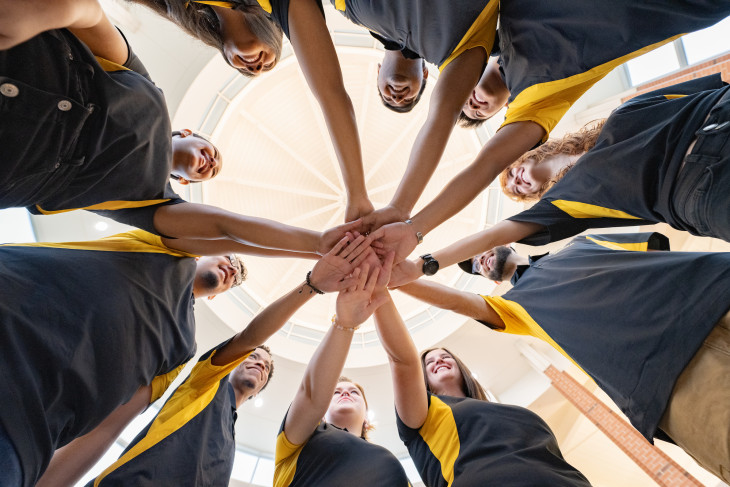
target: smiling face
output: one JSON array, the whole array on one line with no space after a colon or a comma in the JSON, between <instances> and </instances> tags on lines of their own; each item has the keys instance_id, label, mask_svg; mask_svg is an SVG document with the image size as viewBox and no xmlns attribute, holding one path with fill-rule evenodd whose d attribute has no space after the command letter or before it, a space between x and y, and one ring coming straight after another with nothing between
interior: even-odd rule
<instances>
[{"instance_id":1,"label":"smiling face","mask_svg":"<svg viewBox=\"0 0 730 487\"><path fill-rule=\"evenodd\" d=\"M492 117L503 108L509 99L510 93L501 76L497 63L493 61L488 63L479 81L470 95L462 110L467 117L474 120L486 120Z\"/></svg>"},{"instance_id":2,"label":"smiling face","mask_svg":"<svg viewBox=\"0 0 730 487\"><path fill-rule=\"evenodd\" d=\"M483 276L494 281L502 281L510 279L517 267L516 254L512 249L506 246L500 246L483 253L474 258L477 263L475 269Z\"/></svg>"},{"instance_id":3,"label":"smiling face","mask_svg":"<svg viewBox=\"0 0 730 487\"><path fill-rule=\"evenodd\" d=\"M218 6L213 7L219 21L222 41L222 52L228 64L245 74L255 76L272 69L276 64L278 56L276 48L263 40L253 28L270 27L271 30L277 30L272 26L267 26L268 20L255 18L253 14ZM270 31L271 36L275 38L277 33Z\"/></svg>"},{"instance_id":4,"label":"smiling face","mask_svg":"<svg viewBox=\"0 0 730 487\"><path fill-rule=\"evenodd\" d=\"M230 379L233 386L237 389L245 390L249 393L249 397L258 394L267 384L269 380L272 367L272 357L264 348L256 348L233 372Z\"/></svg>"},{"instance_id":5,"label":"smiling face","mask_svg":"<svg viewBox=\"0 0 730 487\"><path fill-rule=\"evenodd\" d=\"M414 105L425 86L424 83L428 76L428 71L422 59L406 59L400 51L386 51L382 64L378 65L377 87L383 102L390 107L403 108Z\"/></svg>"},{"instance_id":6,"label":"smiling face","mask_svg":"<svg viewBox=\"0 0 730 487\"><path fill-rule=\"evenodd\" d=\"M429 389L437 394L444 391L463 391L464 387L464 380L461 372L453 356L445 350L441 349L435 349L427 353L424 358L425 373Z\"/></svg>"},{"instance_id":7,"label":"smiling face","mask_svg":"<svg viewBox=\"0 0 730 487\"><path fill-rule=\"evenodd\" d=\"M182 184L195 181L205 181L216 177L222 168L222 158L216 147L204 138L196 136L188 131L183 131L178 135L174 135L172 139L173 155L172 174L178 177Z\"/></svg>"},{"instance_id":8,"label":"smiling face","mask_svg":"<svg viewBox=\"0 0 730 487\"><path fill-rule=\"evenodd\" d=\"M507 196L519 199L535 199L546 191L549 184L554 181L565 168L572 167L582 154L570 155L558 153L538 160L532 157L523 157L517 163L510 166L505 172L505 176L501 180L503 191Z\"/></svg>"},{"instance_id":9,"label":"smiling face","mask_svg":"<svg viewBox=\"0 0 730 487\"><path fill-rule=\"evenodd\" d=\"M239 270L231 262L228 256L216 256L214 257L202 257L197 260L197 264L195 276L193 284L193 292L196 298L216 295L226 291L234 285Z\"/></svg>"}]
</instances>

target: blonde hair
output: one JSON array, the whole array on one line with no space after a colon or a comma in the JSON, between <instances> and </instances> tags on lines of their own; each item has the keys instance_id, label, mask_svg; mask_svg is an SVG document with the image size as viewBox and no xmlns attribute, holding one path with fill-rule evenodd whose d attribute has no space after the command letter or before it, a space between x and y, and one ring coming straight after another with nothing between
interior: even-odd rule
<instances>
[{"instance_id":1,"label":"blonde hair","mask_svg":"<svg viewBox=\"0 0 730 487\"><path fill-rule=\"evenodd\" d=\"M212 7L192 1L176 0L127 0L133 3L142 4L175 24L189 35L198 39L205 44L218 50L223 54L223 40L218 17ZM275 65L280 60L282 49L283 33L280 27L260 6L256 0L239 0L231 2L235 5L232 9L244 13L244 20L251 31L259 40L271 48L275 55ZM253 73L243 69L238 69L243 76L253 77Z\"/></svg>"},{"instance_id":2,"label":"blonde hair","mask_svg":"<svg viewBox=\"0 0 730 487\"><path fill-rule=\"evenodd\" d=\"M337 383L346 382L352 383L355 387L356 386L361 393L366 407L366 412L368 409L368 404L365 393L363 388L360 384L355 382L349 378L345 376L339 376ZM374 430L375 428L372 424L368 423L367 414L365 420L363 421L362 430L360 437L365 440L369 442L369 435L370 431Z\"/></svg>"},{"instance_id":3,"label":"blonde hair","mask_svg":"<svg viewBox=\"0 0 730 487\"><path fill-rule=\"evenodd\" d=\"M463 381L463 386L462 391L466 397L489 402L488 398L482 385L474 377L470 370L458 357L445 347L434 347L424 350L420 355L423 375L426 386L428 392L435 394L428 381L425 359L427 354L435 350L442 350L449 354L454 360L461 374Z\"/></svg>"},{"instance_id":4,"label":"blonde hair","mask_svg":"<svg viewBox=\"0 0 730 487\"><path fill-rule=\"evenodd\" d=\"M504 194L514 201L523 202L537 201L575 165L575 163L565 167L554 177L547 181L533 194L517 194L507 189L507 185L509 173L512 169L520 166L530 160L536 165L548 158L561 154L570 156L581 155L587 152L595 146L598 137L607 119L600 119L584 125L579 131L567 134L559 139L551 139L535 149L527 152L505 169L499 176L500 185Z\"/></svg>"}]
</instances>

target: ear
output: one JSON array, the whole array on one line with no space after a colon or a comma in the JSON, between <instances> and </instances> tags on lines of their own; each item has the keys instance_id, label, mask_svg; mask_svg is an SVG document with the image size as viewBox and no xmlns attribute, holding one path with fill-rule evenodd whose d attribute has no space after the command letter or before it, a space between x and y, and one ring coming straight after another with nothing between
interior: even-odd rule
<instances>
[{"instance_id":1,"label":"ear","mask_svg":"<svg viewBox=\"0 0 730 487\"><path fill-rule=\"evenodd\" d=\"M379 72L381 68L381 63L378 63L377 66L377 73L379 76Z\"/></svg>"},{"instance_id":2,"label":"ear","mask_svg":"<svg viewBox=\"0 0 730 487\"><path fill-rule=\"evenodd\" d=\"M180 131L180 137L184 138L185 137L190 136L194 133L189 129L184 129Z\"/></svg>"},{"instance_id":3,"label":"ear","mask_svg":"<svg viewBox=\"0 0 730 487\"><path fill-rule=\"evenodd\" d=\"M423 78L424 80L428 78L429 74L429 70L427 66L424 65L423 68Z\"/></svg>"},{"instance_id":4,"label":"ear","mask_svg":"<svg viewBox=\"0 0 730 487\"><path fill-rule=\"evenodd\" d=\"M190 182L186 179L182 177L178 177L177 182L182 185L188 185L189 183Z\"/></svg>"}]
</instances>

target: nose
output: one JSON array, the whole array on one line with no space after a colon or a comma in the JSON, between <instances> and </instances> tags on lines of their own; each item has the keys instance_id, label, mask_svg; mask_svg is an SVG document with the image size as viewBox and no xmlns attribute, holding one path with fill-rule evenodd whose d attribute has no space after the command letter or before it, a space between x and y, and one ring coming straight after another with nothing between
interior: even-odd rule
<instances>
[{"instance_id":1,"label":"nose","mask_svg":"<svg viewBox=\"0 0 730 487\"><path fill-rule=\"evenodd\" d=\"M260 74L263 69L263 63L260 61L252 65L248 64L246 65L246 69L250 72L254 74Z\"/></svg>"}]
</instances>

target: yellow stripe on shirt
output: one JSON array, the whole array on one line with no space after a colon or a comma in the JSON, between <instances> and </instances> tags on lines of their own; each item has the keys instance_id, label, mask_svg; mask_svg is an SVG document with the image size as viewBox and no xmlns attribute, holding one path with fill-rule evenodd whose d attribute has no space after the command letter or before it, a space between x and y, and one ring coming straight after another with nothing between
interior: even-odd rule
<instances>
[{"instance_id":1,"label":"yellow stripe on shirt","mask_svg":"<svg viewBox=\"0 0 730 487\"><path fill-rule=\"evenodd\" d=\"M427 417L419 432L424 441L429 447L432 453L438 460L441 466L441 474L450 487L454 480L454 467L460 451L460 442L457 428L452 409L436 396L431 395Z\"/></svg>"},{"instance_id":2,"label":"yellow stripe on shirt","mask_svg":"<svg viewBox=\"0 0 730 487\"><path fill-rule=\"evenodd\" d=\"M449 56L438 68L441 73L447 65L466 51L473 48L480 47L484 48L488 57L490 54L494 43L498 17L499 4L499 0L490 0L466 33L452 53Z\"/></svg>"},{"instance_id":3,"label":"yellow stripe on shirt","mask_svg":"<svg viewBox=\"0 0 730 487\"><path fill-rule=\"evenodd\" d=\"M170 201L168 197L167 199L146 200L130 201L124 201L120 200L104 202L86 207L58 210L44 210L40 205L36 205L36 209L42 214L47 215L55 214L79 210L115 210L133 208L137 208L155 205Z\"/></svg>"},{"instance_id":4,"label":"yellow stripe on shirt","mask_svg":"<svg viewBox=\"0 0 730 487\"><path fill-rule=\"evenodd\" d=\"M553 200L552 204L572 217L577 219L588 218L608 218L631 219L641 219L622 211L603 207L596 205L574 201L564 200Z\"/></svg>"},{"instance_id":5,"label":"yellow stripe on shirt","mask_svg":"<svg viewBox=\"0 0 730 487\"><path fill-rule=\"evenodd\" d=\"M574 102L582 96L588 89L618 66L634 58L675 40L685 34L680 34L670 38L648 46L578 74L562 79L532 85L516 95L515 99L510 103L502 126L521 121L531 121L540 125L546 132L542 142L546 141L550 133Z\"/></svg>"},{"instance_id":6,"label":"yellow stripe on shirt","mask_svg":"<svg viewBox=\"0 0 730 487\"><path fill-rule=\"evenodd\" d=\"M198 255L172 249L164 245L161 237L142 230L135 230L128 232L122 233L96 240L87 241L56 243L39 243L5 244L0 246L56 248L63 249L120 252L163 253L178 257L198 257Z\"/></svg>"},{"instance_id":7,"label":"yellow stripe on shirt","mask_svg":"<svg viewBox=\"0 0 730 487\"><path fill-rule=\"evenodd\" d=\"M597 244L610 249L615 250L642 251L648 251L648 241L632 243L622 243L596 239L590 236L586 236L587 239Z\"/></svg>"},{"instance_id":8,"label":"yellow stripe on shirt","mask_svg":"<svg viewBox=\"0 0 730 487\"><path fill-rule=\"evenodd\" d=\"M519 303L505 299L500 296L482 296L490 307L498 314L504 323L505 327L503 330L495 330L501 332L518 335L532 336L540 339L546 342L563 355L579 368L582 369L536 322L524 308Z\"/></svg>"},{"instance_id":9,"label":"yellow stripe on shirt","mask_svg":"<svg viewBox=\"0 0 730 487\"><path fill-rule=\"evenodd\" d=\"M125 71L129 71L130 69L124 66L114 62L98 56L95 56L96 60L105 72Z\"/></svg>"},{"instance_id":10,"label":"yellow stripe on shirt","mask_svg":"<svg viewBox=\"0 0 730 487\"><path fill-rule=\"evenodd\" d=\"M286 435L283 429L276 439L275 456L275 469L273 481L273 487L286 487L290 485L296 473L298 459L303 449L307 442L305 442L300 445L296 445L289 440Z\"/></svg>"},{"instance_id":11,"label":"yellow stripe on shirt","mask_svg":"<svg viewBox=\"0 0 730 487\"><path fill-rule=\"evenodd\" d=\"M212 353L206 360L195 365L188 379L180 385L173 395L165 404L158 414L144 437L113 464L105 470L94 480L94 487L98 487L99 483L108 475L139 455L153 447L175 432L179 430L207 407L213 399L218 389L220 381L249 356L253 350L229 364L217 367L210 362L216 352Z\"/></svg>"}]
</instances>

